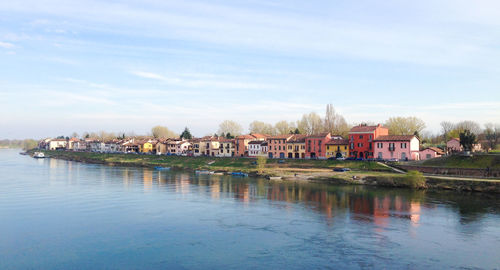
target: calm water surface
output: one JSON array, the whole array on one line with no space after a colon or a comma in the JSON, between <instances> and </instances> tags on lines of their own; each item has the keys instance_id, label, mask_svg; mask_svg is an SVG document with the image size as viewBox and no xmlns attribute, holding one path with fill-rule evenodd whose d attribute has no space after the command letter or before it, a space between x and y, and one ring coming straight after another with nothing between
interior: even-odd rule
<instances>
[{"instance_id":1,"label":"calm water surface","mask_svg":"<svg viewBox=\"0 0 500 270\"><path fill-rule=\"evenodd\" d=\"M319 269L329 268L344 269L435 269L466 268L498 269L500 265L500 199L497 195L421 192L405 190L318 184L271 183L264 179L250 178L246 179L224 176L195 175L190 173L162 172L139 168L127 168L85 164L52 159L38 160L19 155L17 150L0 150L0 269L216 269L227 268L250 269Z\"/></svg>"}]
</instances>

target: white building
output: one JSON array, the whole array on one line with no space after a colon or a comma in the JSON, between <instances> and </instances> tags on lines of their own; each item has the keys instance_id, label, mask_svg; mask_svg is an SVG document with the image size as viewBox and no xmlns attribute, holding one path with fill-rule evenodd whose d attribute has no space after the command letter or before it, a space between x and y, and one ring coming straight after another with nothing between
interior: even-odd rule
<instances>
[{"instance_id":1,"label":"white building","mask_svg":"<svg viewBox=\"0 0 500 270\"><path fill-rule=\"evenodd\" d=\"M250 157L267 156L268 148L268 143L265 141L252 141L248 143L248 156Z\"/></svg>"}]
</instances>

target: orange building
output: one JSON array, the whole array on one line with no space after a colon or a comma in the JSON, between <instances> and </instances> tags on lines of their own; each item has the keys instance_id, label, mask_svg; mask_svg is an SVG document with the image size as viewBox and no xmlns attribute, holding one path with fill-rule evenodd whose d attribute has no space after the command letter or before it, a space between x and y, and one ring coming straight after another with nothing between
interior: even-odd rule
<instances>
[{"instance_id":1,"label":"orange building","mask_svg":"<svg viewBox=\"0 0 500 270\"><path fill-rule=\"evenodd\" d=\"M268 146L268 157L271 158L287 158L287 144L288 140L292 138L294 136L291 134L285 134L287 135L282 135L272 136L267 138Z\"/></svg>"}]
</instances>

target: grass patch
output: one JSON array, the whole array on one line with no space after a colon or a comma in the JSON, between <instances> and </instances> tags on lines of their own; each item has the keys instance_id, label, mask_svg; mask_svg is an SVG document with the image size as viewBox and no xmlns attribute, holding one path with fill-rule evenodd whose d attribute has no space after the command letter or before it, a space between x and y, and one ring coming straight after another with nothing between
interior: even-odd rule
<instances>
[{"instance_id":1,"label":"grass patch","mask_svg":"<svg viewBox=\"0 0 500 270\"><path fill-rule=\"evenodd\" d=\"M455 155L427 160L422 163L422 165L427 166L441 167L456 168L483 168L483 169L488 167L493 168L500 168L500 155L483 155L474 155L471 157Z\"/></svg>"}]
</instances>

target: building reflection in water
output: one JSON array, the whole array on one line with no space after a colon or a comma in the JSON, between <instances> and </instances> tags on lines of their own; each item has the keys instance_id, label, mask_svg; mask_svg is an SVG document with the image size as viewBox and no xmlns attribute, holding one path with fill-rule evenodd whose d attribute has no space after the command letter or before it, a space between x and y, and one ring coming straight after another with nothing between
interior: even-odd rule
<instances>
[{"instance_id":1,"label":"building reflection in water","mask_svg":"<svg viewBox=\"0 0 500 270\"><path fill-rule=\"evenodd\" d=\"M153 171L148 169L144 169L146 170L143 170L143 183L144 191L149 191L152 189L153 181Z\"/></svg>"},{"instance_id":2,"label":"building reflection in water","mask_svg":"<svg viewBox=\"0 0 500 270\"><path fill-rule=\"evenodd\" d=\"M293 203L300 203L310 209L323 213L325 218L329 220L341 213L349 212L351 220L374 223L379 231L385 230L389 225L391 218L397 217L408 221L409 226L418 226L420 219L422 192L405 190L380 190L359 186L331 186L323 184L307 183L271 182L264 179L245 179L226 176L195 175L186 173L164 172L158 172L144 169L143 174L144 188L149 191L152 187L153 174L159 186L171 186L176 193L187 194L192 191L209 194L211 198L217 200L231 197L247 204L253 201L265 199L272 201L280 201L287 202L292 204L285 204L288 210L293 212ZM129 175L125 173L124 183L128 183ZM196 191L191 187L196 186Z\"/></svg>"}]
</instances>

